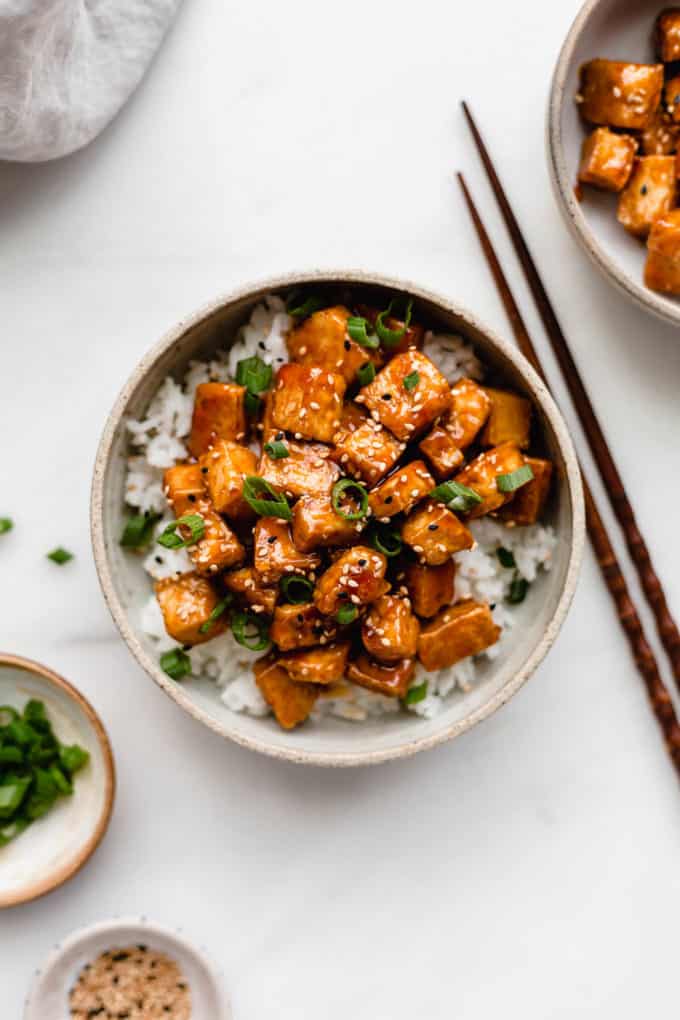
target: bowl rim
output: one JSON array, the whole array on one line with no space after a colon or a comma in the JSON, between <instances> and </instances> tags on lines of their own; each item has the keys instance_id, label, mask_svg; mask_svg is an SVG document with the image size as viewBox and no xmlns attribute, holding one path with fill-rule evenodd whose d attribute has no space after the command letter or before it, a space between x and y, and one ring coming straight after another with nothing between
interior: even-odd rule
<instances>
[{"instance_id":1,"label":"bowl rim","mask_svg":"<svg viewBox=\"0 0 680 1020\"><path fill-rule=\"evenodd\" d=\"M32 882L14 894L0 894L0 910L35 900L51 892L75 876L84 866L101 843L108 828L112 813L116 788L116 770L111 744L106 730L98 714L82 693L67 680L46 666L33 660L12 654L0 652L0 667L8 666L38 676L67 695L78 707L92 725L102 753L105 773L104 804L95 829L73 859L44 878Z\"/></svg>"},{"instance_id":2,"label":"bowl rim","mask_svg":"<svg viewBox=\"0 0 680 1020\"><path fill-rule=\"evenodd\" d=\"M590 259L606 277L612 283L639 307L676 326L680 323L680 299L676 302L649 289L629 275L605 250L583 213L574 191L576 172L574 166L570 169L567 163L561 125L561 116L564 104L569 98L566 93L566 82L573 60L574 52L592 14L606 0L586 0L573 21L561 48L552 76L547 108L546 127L546 142L548 169L554 195L565 223Z\"/></svg>"},{"instance_id":3,"label":"bowl rim","mask_svg":"<svg viewBox=\"0 0 680 1020\"><path fill-rule=\"evenodd\" d=\"M96 455L91 492L91 537L96 568L104 597L120 634L138 662L159 687L193 717L221 736L232 740L239 745L275 758L297 763L336 767L376 764L406 757L434 747L456 737L489 716L510 699L534 672L554 642L566 616L576 588L585 538L585 514L580 471L572 441L565 422L546 386L518 349L503 339L460 305L411 281L366 271L340 269L293 272L244 284L208 303L172 327L144 355L122 388L107 419ZM484 335L512 364L527 381L552 429L564 461L564 476L572 513L572 537L564 585L553 614L542 637L528 654L512 679L486 702L463 718L426 737L415 737L393 747L367 751L329 752L283 747L269 743L266 737L257 738L238 733L238 728L216 719L191 701L180 685L172 681L148 655L139 640L117 595L107 554L103 524L104 500L104 481L116 433L121 424L129 398L158 359L189 330L223 307L259 294L316 283L366 285L404 291L460 318L466 325Z\"/></svg>"}]
</instances>

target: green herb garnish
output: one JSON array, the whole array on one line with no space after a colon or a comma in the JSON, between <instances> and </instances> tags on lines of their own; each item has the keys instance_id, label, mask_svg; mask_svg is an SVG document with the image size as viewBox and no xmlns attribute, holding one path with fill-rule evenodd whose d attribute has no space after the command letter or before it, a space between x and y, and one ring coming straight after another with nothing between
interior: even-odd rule
<instances>
[{"instance_id":1,"label":"green herb garnish","mask_svg":"<svg viewBox=\"0 0 680 1020\"><path fill-rule=\"evenodd\" d=\"M416 388L420 380L420 376L418 372L414 371L408 375L403 379L403 385L405 389L409 392Z\"/></svg>"},{"instance_id":2,"label":"green herb garnish","mask_svg":"<svg viewBox=\"0 0 680 1020\"><path fill-rule=\"evenodd\" d=\"M300 320L305 318L324 307L326 303L324 299L317 295L310 295L305 297L301 291L295 290L289 296L286 303L286 310L289 315L294 318Z\"/></svg>"},{"instance_id":3,"label":"green herb garnish","mask_svg":"<svg viewBox=\"0 0 680 1020\"><path fill-rule=\"evenodd\" d=\"M422 701L426 697L428 689L428 681L423 681L423 682L410 688L403 699L403 703L408 706Z\"/></svg>"},{"instance_id":4,"label":"green herb garnish","mask_svg":"<svg viewBox=\"0 0 680 1020\"><path fill-rule=\"evenodd\" d=\"M249 391L247 391L244 398L244 408L247 414L251 417L255 417L259 412L262 403L259 396Z\"/></svg>"},{"instance_id":5,"label":"green herb garnish","mask_svg":"<svg viewBox=\"0 0 680 1020\"><path fill-rule=\"evenodd\" d=\"M280 582L280 588L282 593L288 602L294 604L302 604L310 602L314 591L314 587L311 581L304 577L299 575L289 575L282 578Z\"/></svg>"},{"instance_id":6,"label":"green herb garnish","mask_svg":"<svg viewBox=\"0 0 680 1020\"><path fill-rule=\"evenodd\" d=\"M8 517L2 517L0 520L0 535L9 532L14 526L13 520Z\"/></svg>"},{"instance_id":7,"label":"green herb garnish","mask_svg":"<svg viewBox=\"0 0 680 1020\"><path fill-rule=\"evenodd\" d=\"M358 368L357 373L357 377L361 386L365 386L371 383L375 377L376 374L375 367L372 362L368 362Z\"/></svg>"},{"instance_id":8,"label":"green herb garnish","mask_svg":"<svg viewBox=\"0 0 680 1020\"><path fill-rule=\"evenodd\" d=\"M205 536L205 520L200 514L187 514L168 524L156 541L165 548L174 549L185 548L195 544ZM189 528L189 537L185 539L175 532L178 527Z\"/></svg>"},{"instance_id":9,"label":"green herb garnish","mask_svg":"<svg viewBox=\"0 0 680 1020\"><path fill-rule=\"evenodd\" d=\"M233 593L228 593L214 608L211 612L208 618L199 628L199 633L206 634L209 632L213 625L231 604L233 601Z\"/></svg>"},{"instance_id":10,"label":"green herb garnish","mask_svg":"<svg viewBox=\"0 0 680 1020\"><path fill-rule=\"evenodd\" d=\"M174 680L179 681L185 676L191 674L191 662L189 657L182 648L175 648L163 653L160 657L160 665L164 672Z\"/></svg>"},{"instance_id":11,"label":"green herb garnish","mask_svg":"<svg viewBox=\"0 0 680 1020\"><path fill-rule=\"evenodd\" d=\"M234 637L238 643L252 651L259 651L267 647L269 643L268 626L265 620L253 613L244 611L235 613L232 618L231 624Z\"/></svg>"},{"instance_id":12,"label":"green herb garnish","mask_svg":"<svg viewBox=\"0 0 680 1020\"><path fill-rule=\"evenodd\" d=\"M530 465L526 464L509 473L499 475L496 479L496 483L498 491L506 493L515 491L529 482L534 478L533 471Z\"/></svg>"},{"instance_id":13,"label":"green herb garnish","mask_svg":"<svg viewBox=\"0 0 680 1020\"><path fill-rule=\"evenodd\" d=\"M389 558L397 556L402 552L402 541L400 533L397 529L388 525L381 525L377 524L373 529L369 538L371 545L378 551Z\"/></svg>"},{"instance_id":14,"label":"green herb garnish","mask_svg":"<svg viewBox=\"0 0 680 1020\"><path fill-rule=\"evenodd\" d=\"M280 459L288 457L290 454L287 446L281 441L276 440L265 443L264 448L265 452L273 459Z\"/></svg>"},{"instance_id":15,"label":"green herb garnish","mask_svg":"<svg viewBox=\"0 0 680 1020\"><path fill-rule=\"evenodd\" d=\"M518 604L524 601L529 587L529 582L517 574L511 583L509 592L505 600L510 604Z\"/></svg>"},{"instance_id":16,"label":"green herb garnish","mask_svg":"<svg viewBox=\"0 0 680 1020\"><path fill-rule=\"evenodd\" d=\"M460 512L466 512L482 502L482 498L478 493L464 485L453 481L448 481L436 487L431 491L430 496L434 499L445 503L449 509Z\"/></svg>"},{"instance_id":17,"label":"green herb garnish","mask_svg":"<svg viewBox=\"0 0 680 1020\"><path fill-rule=\"evenodd\" d=\"M379 339L373 332L371 325L366 318L359 316L354 316L347 319L347 331L352 340L364 348L375 349L379 347Z\"/></svg>"},{"instance_id":18,"label":"green herb garnish","mask_svg":"<svg viewBox=\"0 0 680 1020\"><path fill-rule=\"evenodd\" d=\"M58 565L63 565L65 564L74 558L74 554L70 552L62 547L58 547L47 554L47 558Z\"/></svg>"},{"instance_id":19,"label":"green herb garnish","mask_svg":"<svg viewBox=\"0 0 680 1020\"><path fill-rule=\"evenodd\" d=\"M251 393L258 394L265 391L270 387L273 375L272 366L266 363L256 354L248 358L240 360L237 364L236 373L236 382L246 388Z\"/></svg>"},{"instance_id":20,"label":"green herb garnish","mask_svg":"<svg viewBox=\"0 0 680 1020\"><path fill-rule=\"evenodd\" d=\"M272 516L288 521L292 520L292 514L287 500L284 494L277 493L271 485L263 478L259 476L246 476L243 486L243 496L253 510L261 516Z\"/></svg>"},{"instance_id":21,"label":"green herb garnish","mask_svg":"<svg viewBox=\"0 0 680 1020\"><path fill-rule=\"evenodd\" d=\"M368 505L368 494L363 484L348 478L344 478L332 485L331 500L334 511L345 520L353 521L361 519L367 516ZM357 509L348 511L346 506L341 505L341 501L349 499L356 504Z\"/></svg>"},{"instance_id":22,"label":"green herb garnish","mask_svg":"<svg viewBox=\"0 0 680 1020\"><path fill-rule=\"evenodd\" d=\"M356 606L349 603L345 603L339 607L336 616L337 622L342 625L348 625L355 621L358 615L358 610Z\"/></svg>"},{"instance_id":23,"label":"green herb garnish","mask_svg":"<svg viewBox=\"0 0 680 1020\"><path fill-rule=\"evenodd\" d=\"M516 565L513 552L503 547L499 547L497 550L497 557L499 561L504 568L514 568Z\"/></svg>"},{"instance_id":24,"label":"green herb garnish","mask_svg":"<svg viewBox=\"0 0 680 1020\"><path fill-rule=\"evenodd\" d=\"M403 338L410 324L412 312L413 301L410 298L407 302L402 327L395 330L391 329L385 325L385 320L393 316L394 305L398 305L400 299L393 298L386 309L377 315L375 326L376 332L384 346L388 348L397 345Z\"/></svg>"},{"instance_id":25,"label":"green herb garnish","mask_svg":"<svg viewBox=\"0 0 680 1020\"><path fill-rule=\"evenodd\" d=\"M160 514L145 512L147 513L135 515L128 518L122 535L120 541L121 546L128 548L139 548L145 546L150 542L153 532L154 527L161 518Z\"/></svg>"}]
</instances>

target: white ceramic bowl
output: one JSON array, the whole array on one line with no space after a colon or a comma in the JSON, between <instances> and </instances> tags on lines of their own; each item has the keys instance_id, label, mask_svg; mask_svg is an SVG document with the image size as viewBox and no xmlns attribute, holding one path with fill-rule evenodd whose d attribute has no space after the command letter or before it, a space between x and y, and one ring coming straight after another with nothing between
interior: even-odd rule
<instances>
[{"instance_id":1,"label":"white ceramic bowl","mask_svg":"<svg viewBox=\"0 0 680 1020\"><path fill-rule=\"evenodd\" d=\"M142 667L183 709L215 731L251 749L294 761L324 765L370 764L411 754L463 733L508 700L530 676L549 649L563 621L574 591L584 538L584 514L579 471L568 431L548 392L522 355L453 303L409 283L363 273L337 272L297 274L244 288L217 301L177 325L142 360L123 389L106 424L96 460L91 507L94 555L104 594L123 637ZM208 681L173 682L159 667L157 653L139 626L139 609L150 593L150 584L136 558L125 553L118 544L125 515L123 502L125 463L128 446L125 424L127 417L140 417L166 374L182 375L191 359L205 359L215 349L226 344L264 295L319 283L349 287L355 293L383 291L405 291L415 298L414 318L449 332L459 332L475 343L482 360L500 371L509 384L532 399L548 452L557 469L557 494L550 512L559 537L552 570L537 581L519 612L519 620L508 636L503 656L480 667L480 678L471 693L452 695L441 713L430 721L403 712L357 724L331 717L285 733L274 720L233 713L220 702L216 686Z\"/></svg>"},{"instance_id":2,"label":"white ceramic bowl","mask_svg":"<svg viewBox=\"0 0 680 1020\"><path fill-rule=\"evenodd\" d=\"M569 227L588 255L604 274L638 305L677 325L680 321L680 300L650 291L642 282L647 249L642 243L629 235L616 218L617 196L584 186L582 202L578 201L574 192L582 143L587 134L574 99L579 87L579 70L582 64L596 57L643 62L655 62L652 40L652 32L656 16L665 6L662 0L587 0L573 24L561 50L552 80L548 111L547 137L549 170L559 206Z\"/></svg>"}]
</instances>

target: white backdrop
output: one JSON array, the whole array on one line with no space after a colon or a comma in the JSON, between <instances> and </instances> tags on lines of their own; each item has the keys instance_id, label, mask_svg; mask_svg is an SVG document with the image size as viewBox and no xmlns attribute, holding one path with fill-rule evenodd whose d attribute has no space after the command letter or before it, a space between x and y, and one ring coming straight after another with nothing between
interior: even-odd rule
<instances>
[{"instance_id":1,"label":"white backdrop","mask_svg":"<svg viewBox=\"0 0 680 1020\"><path fill-rule=\"evenodd\" d=\"M96 443L117 391L143 352L180 316L235 285L292 268L361 266L411 278L456 298L506 335L508 330L452 176L465 169L504 256L510 252L458 109L461 96L470 99L522 221L618 458L672 601L680 614L680 554L677 537L680 346L678 332L631 307L600 279L567 234L551 197L544 157L544 109L551 68L578 4L421 1L415 6L376 0L349 0L333 11L311 0L265 5L205 0L185 4L147 81L112 127L91 148L51 166L0 166L1 393L0 513L15 517L16 528L0 547L0 647L45 661L81 687L101 713L113 739L119 774L118 798L109 836L89 865L74 881L42 901L0 914L1 1020L18 1020L27 983L53 942L83 923L121 913L140 913L185 930L207 946L224 971L238 1020L388 1020L482 1020L500 1014L525 1020L657 1016L677 994L677 912L680 896L678 788L590 551L571 615L550 658L512 704L460 741L406 762L362 771L330 772L278 764L225 743L184 716L140 671L117 636L99 591L88 544L88 490ZM77 561L60 570L43 558L58 543L76 551ZM532 310L527 316L543 351L546 346ZM513 260L509 275L529 307Z\"/></svg>"}]
</instances>

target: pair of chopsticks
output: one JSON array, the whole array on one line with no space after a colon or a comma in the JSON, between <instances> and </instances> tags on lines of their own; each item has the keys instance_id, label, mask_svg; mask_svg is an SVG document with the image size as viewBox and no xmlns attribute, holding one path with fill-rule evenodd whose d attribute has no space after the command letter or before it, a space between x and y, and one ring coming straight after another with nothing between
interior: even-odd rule
<instances>
[{"instance_id":1,"label":"pair of chopsticks","mask_svg":"<svg viewBox=\"0 0 680 1020\"><path fill-rule=\"evenodd\" d=\"M467 103L462 102L463 111L564 380L583 428L592 454L638 575L642 590L654 616L662 645L667 654L677 686L680 691L680 633L670 610L660 581L654 570L648 548L636 522L633 509L592 404L537 269ZM662 678L657 661L647 639L637 610L591 490L581 468L585 500L587 530L605 583L614 601L619 621L625 633L676 771L680 777L680 725L668 690ZM485 256L519 347L546 384L547 380L536 351L493 246L462 175L458 178Z\"/></svg>"}]
</instances>

